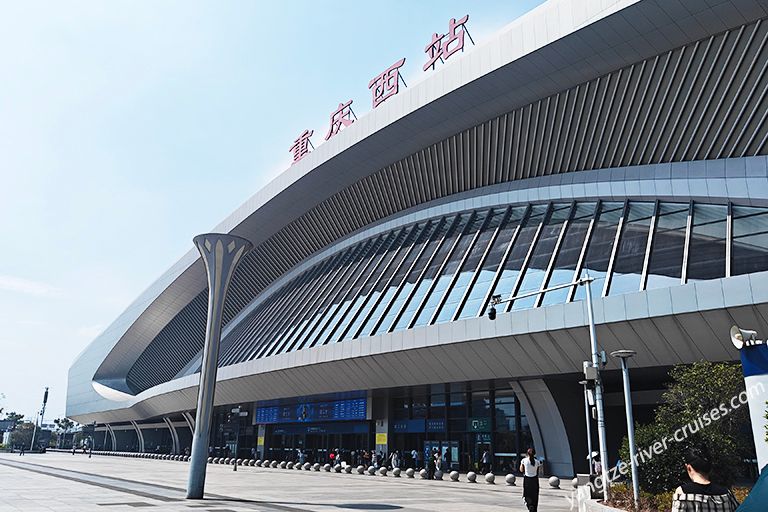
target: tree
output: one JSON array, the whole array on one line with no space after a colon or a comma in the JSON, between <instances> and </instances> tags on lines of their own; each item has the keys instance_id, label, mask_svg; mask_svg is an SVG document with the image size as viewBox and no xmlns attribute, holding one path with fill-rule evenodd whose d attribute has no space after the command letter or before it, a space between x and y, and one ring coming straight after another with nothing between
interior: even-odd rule
<instances>
[{"instance_id":1,"label":"tree","mask_svg":"<svg viewBox=\"0 0 768 512\"><path fill-rule=\"evenodd\" d=\"M22 423L19 423L11 434L11 446L22 446L29 448L31 444L33 433L35 426L32 422L26 422Z\"/></svg>"},{"instance_id":2,"label":"tree","mask_svg":"<svg viewBox=\"0 0 768 512\"><path fill-rule=\"evenodd\" d=\"M53 421L59 431L64 432L68 432L76 425L73 421L66 417L64 418L58 418Z\"/></svg>"},{"instance_id":3,"label":"tree","mask_svg":"<svg viewBox=\"0 0 768 512\"><path fill-rule=\"evenodd\" d=\"M656 411L654 423L636 427L636 443L638 450L649 454L655 443L666 443L666 447L658 454L654 453L640 462L638 469L640 485L643 490L656 494L669 491L677 487L685 477L683 455L689 446L706 447L712 456L713 468L712 479L726 485L732 485L734 481L743 471L742 460L746 458L754 458L754 446L750 426L748 407L744 406L733 409L730 405L731 399L746 389L740 363L715 363L704 361L690 365L680 365L673 368L669 374L672 381L662 396L662 402ZM625 437L620 454L622 460L629 461L628 441ZM710 415L713 410L721 411L716 420ZM706 412L710 421L703 419ZM728 413L722 414L722 409L726 409Z\"/></svg>"},{"instance_id":4,"label":"tree","mask_svg":"<svg viewBox=\"0 0 768 512\"><path fill-rule=\"evenodd\" d=\"M17 426L23 421L25 415L14 412L8 412L10 413L6 413L6 417L5 420L14 422L14 425Z\"/></svg>"}]
</instances>

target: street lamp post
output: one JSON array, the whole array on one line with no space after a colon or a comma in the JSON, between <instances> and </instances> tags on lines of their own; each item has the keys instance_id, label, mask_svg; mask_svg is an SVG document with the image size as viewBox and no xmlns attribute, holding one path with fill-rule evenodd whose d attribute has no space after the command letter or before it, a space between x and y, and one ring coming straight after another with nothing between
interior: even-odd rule
<instances>
[{"instance_id":1,"label":"street lamp post","mask_svg":"<svg viewBox=\"0 0 768 512\"><path fill-rule=\"evenodd\" d=\"M212 418L217 370L223 308L229 284L236 268L244 255L252 249L252 243L238 236L223 234L203 234L195 237L194 242L201 256L206 269L209 291L206 335L202 361L196 413L195 429L193 435L186 499L203 499L204 490L211 423Z\"/></svg>"},{"instance_id":2,"label":"street lamp post","mask_svg":"<svg viewBox=\"0 0 768 512\"><path fill-rule=\"evenodd\" d=\"M600 370L602 355L598 349L590 283L595 279L587 276L571 282L517 295L503 300L500 295L492 295L488 310L488 318L492 320L496 319L497 314L495 306L502 304L556 290L579 285L585 286L587 311L590 339L592 363L589 369L589 375L586 375L588 368L584 369L587 380L594 380L595 406L597 410L597 420L599 445L602 468L602 483L604 502L609 500L609 490L606 467L608 458L605 425L602 382L600 376Z\"/></svg>"},{"instance_id":3,"label":"street lamp post","mask_svg":"<svg viewBox=\"0 0 768 512\"><path fill-rule=\"evenodd\" d=\"M589 475L592 476L593 472L593 454L590 409L588 394L588 387L589 381L583 380L578 383L583 385L584 393L584 402L586 426L589 467Z\"/></svg>"},{"instance_id":4,"label":"street lamp post","mask_svg":"<svg viewBox=\"0 0 768 512\"><path fill-rule=\"evenodd\" d=\"M639 483L635 441L635 437L629 374L627 360L637 354L635 350L619 350L611 352L611 356L620 359L622 371L624 393L630 458L632 475L633 493L635 509L637 509L639 497Z\"/></svg>"}]
</instances>

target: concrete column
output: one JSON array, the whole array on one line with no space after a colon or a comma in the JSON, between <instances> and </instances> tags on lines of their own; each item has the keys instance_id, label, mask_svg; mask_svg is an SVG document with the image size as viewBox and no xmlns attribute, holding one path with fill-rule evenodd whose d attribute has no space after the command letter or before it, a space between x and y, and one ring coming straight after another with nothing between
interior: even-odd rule
<instances>
[{"instance_id":1,"label":"concrete column","mask_svg":"<svg viewBox=\"0 0 768 512\"><path fill-rule=\"evenodd\" d=\"M369 392L368 396L369 408L372 414L372 418L375 422L375 448L376 452L381 451L383 454L388 455L389 411L389 398L387 390L375 393Z\"/></svg>"},{"instance_id":2,"label":"concrete column","mask_svg":"<svg viewBox=\"0 0 768 512\"><path fill-rule=\"evenodd\" d=\"M190 412L183 412L182 415L188 426L191 434L194 434L195 428L195 422Z\"/></svg>"},{"instance_id":3,"label":"concrete column","mask_svg":"<svg viewBox=\"0 0 768 512\"><path fill-rule=\"evenodd\" d=\"M116 440L116 436L113 428L107 423L105 426L109 432L112 443L112 450L117 451L118 451Z\"/></svg>"},{"instance_id":4,"label":"concrete column","mask_svg":"<svg viewBox=\"0 0 768 512\"><path fill-rule=\"evenodd\" d=\"M172 454L180 454L179 440L177 432L172 422L168 417L164 417L163 419L167 426L171 435L172 441Z\"/></svg>"},{"instance_id":5,"label":"concrete column","mask_svg":"<svg viewBox=\"0 0 768 512\"><path fill-rule=\"evenodd\" d=\"M257 459L265 459L265 446L266 425L258 425L257 440Z\"/></svg>"},{"instance_id":6,"label":"concrete column","mask_svg":"<svg viewBox=\"0 0 768 512\"><path fill-rule=\"evenodd\" d=\"M555 475L571 478L573 474L573 463L569 440L562 417L552 394L543 379L512 381L510 384L520 402L523 411L527 418L538 456L544 457L550 472Z\"/></svg>"},{"instance_id":7,"label":"concrete column","mask_svg":"<svg viewBox=\"0 0 768 512\"><path fill-rule=\"evenodd\" d=\"M137 434L139 446L139 452L146 452L145 448L143 434L140 427L139 426L136 421L131 421L131 423L135 430Z\"/></svg>"}]
</instances>

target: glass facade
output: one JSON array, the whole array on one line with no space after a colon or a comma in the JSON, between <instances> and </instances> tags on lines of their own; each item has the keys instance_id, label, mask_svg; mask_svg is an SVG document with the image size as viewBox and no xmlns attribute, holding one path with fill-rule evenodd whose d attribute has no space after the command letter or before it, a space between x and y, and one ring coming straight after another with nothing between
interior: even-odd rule
<instances>
[{"instance_id":1,"label":"glass facade","mask_svg":"<svg viewBox=\"0 0 768 512\"><path fill-rule=\"evenodd\" d=\"M397 450L403 455L403 467L424 468L424 457L436 450L441 454L441 470L451 470L508 473L517 469L521 455L534 444L526 416L522 412L520 403L508 383L500 381L484 381L480 382L459 382L389 389L391 416L388 448L390 452ZM491 462L484 467L481 456L487 450ZM419 454L419 461L413 460L412 453L415 449Z\"/></svg>"},{"instance_id":2,"label":"glass facade","mask_svg":"<svg viewBox=\"0 0 768 512\"><path fill-rule=\"evenodd\" d=\"M545 288L564 285L588 274L595 279L591 292L597 297L768 270L768 209L743 206L655 201L588 201L543 203L481 209L448 214L407 225L353 244L298 274L256 307L222 346L220 366L331 343L482 315L491 296L520 297L508 305L512 311L585 299L583 287L566 287L544 293ZM428 402L423 407L438 407Z\"/></svg>"}]
</instances>

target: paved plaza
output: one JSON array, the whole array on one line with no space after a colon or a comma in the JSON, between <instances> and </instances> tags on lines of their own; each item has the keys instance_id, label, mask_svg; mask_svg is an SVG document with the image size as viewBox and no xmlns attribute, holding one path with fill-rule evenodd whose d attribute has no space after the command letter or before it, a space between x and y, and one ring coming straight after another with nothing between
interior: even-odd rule
<instances>
[{"instance_id":1,"label":"paved plaza","mask_svg":"<svg viewBox=\"0 0 768 512\"><path fill-rule=\"evenodd\" d=\"M286 512L359 510L364 511L456 512L461 511L524 511L521 485L510 487L499 477L501 484L467 483L463 474L460 482L424 480L351 474L343 474L249 467L240 467L236 473L231 466L209 465L205 501L184 500L188 464L183 462L99 456L91 458L80 454L49 453L45 454L0 454L0 511L44 511L68 512L91 511L114 512L141 509L164 511L205 511L216 512L275 511ZM571 489L550 489L543 479L539 511L570 511Z\"/></svg>"}]
</instances>

